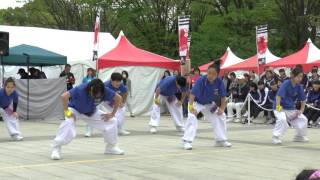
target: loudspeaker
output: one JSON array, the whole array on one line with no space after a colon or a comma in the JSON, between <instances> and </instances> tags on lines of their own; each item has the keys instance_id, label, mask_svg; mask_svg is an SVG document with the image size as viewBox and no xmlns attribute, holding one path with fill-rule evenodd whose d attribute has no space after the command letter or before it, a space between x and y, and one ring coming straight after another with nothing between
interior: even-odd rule
<instances>
[{"instance_id":1,"label":"loudspeaker","mask_svg":"<svg viewBox=\"0 0 320 180\"><path fill-rule=\"evenodd\" d=\"M0 56L8 56L9 54L9 33L7 32L1 32L0 30Z\"/></svg>"}]
</instances>

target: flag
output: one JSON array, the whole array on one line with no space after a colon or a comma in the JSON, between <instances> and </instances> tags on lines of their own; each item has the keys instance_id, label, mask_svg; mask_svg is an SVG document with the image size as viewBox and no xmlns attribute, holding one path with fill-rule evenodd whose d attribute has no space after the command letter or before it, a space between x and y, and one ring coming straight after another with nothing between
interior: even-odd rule
<instances>
[{"instance_id":1,"label":"flag","mask_svg":"<svg viewBox=\"0 0 320 180\"><path fill-rule=\"evenodd\" d=\"M256 26L256 40L257 48L258 64L261 65L262 65L266 63L266 52L268 48L268 29L267 25Z\"/></svg>"},{"instance_id":2,"label":"flag","mask_svg":"<svg viewBox=\"0 0 320 180\"><path fill-rule=\"evenodd\" d=\"M94 40L93 55L93 61L96 61L98 57L98 50L99 40L100 24L100 10L98 10L96 17L95 25L94 30Z\"/></svg>"},{"instance_id":3,"label":"flag","mask_svg":"<svg viewBox=\"0 0 320 180\"><path fill-rule=\"evenodd\" d=\"M178 19L178 25L179 43L179 55L181 60L181 64L184 65L186 61L186 59L188 55L189 45L188 46L189 33L190 15L185 15L187 16L179 16Z\"/></svg>"}]
</instances>

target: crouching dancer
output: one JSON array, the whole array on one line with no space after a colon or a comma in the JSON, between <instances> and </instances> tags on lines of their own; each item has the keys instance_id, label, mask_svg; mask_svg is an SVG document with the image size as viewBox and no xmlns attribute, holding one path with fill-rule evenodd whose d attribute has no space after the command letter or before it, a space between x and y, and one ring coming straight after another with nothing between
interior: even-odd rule
<instances>
[{"instance_id":1,"label":"crouching dancer","mask_svg":"<svg viewBox=\"0 0 320 180\"><path fill-rule=\"evenodd\" d=\"M200 112L204 114L205 119L211 121L215 137L215 146L222 147L231 147L232 145L227 140L226 116L224 112L226 105L226 91L223 82L218 76L220 69L218 63L211 65L208 69L208 74L199 78L192 89L189 99L189 110L187 122L186 121L184 135L182 139L184 149L189 150L193 149L191 144L195 138L198 124L196 114Z\"/></svg>"},{"instance_id":2,"label":"crouching dancer","mask_svg":"<svg viewBox=\"0 0 320 180\"><path fill-rule=\"evenodd\" d=\"M105 154L123 155L125 153L117 145L117 122L114 116L122 99L120 95L116 94L115 92L108 88L104 86L103 82L99 79L95 79L87 84L83 84L63 94L62 98L65 115L65 121L62 122L59 128L53 144L53 150L51 155L51 159L56 160L61 159L60 153L62 145L65 145L69 143L75 138L76 134L76 120L83 119L88 125L101 131L102 131L105 143L107 144L105 150ZM97 105L103 102L114 100L115 104L112 112L108 114L102 111L97 109Z\"/></svg>"}]
</instances>

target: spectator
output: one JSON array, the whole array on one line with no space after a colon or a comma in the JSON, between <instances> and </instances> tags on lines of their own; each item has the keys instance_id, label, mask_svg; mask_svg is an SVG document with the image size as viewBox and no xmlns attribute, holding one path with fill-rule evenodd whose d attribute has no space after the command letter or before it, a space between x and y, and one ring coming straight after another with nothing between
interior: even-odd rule
<instances>
[{"instance_id":1,"label":"spectator","mask_svg":"<svg viewBox=\"0 0 320 180\"><path fill-rule=\"evenodd\" d=\"M259 101L261 98L260 94L258 92L258 87L256 83L252 82L250 82L250 87L249 94L251 95L252 99L250 101L250 110L248 110L248 106L247 104L248 102L244 105L245 109L249 112L247 113L250 117L255 118L257 117L260 111L259 109L261 109L256 105L260 102ZM248 119L247 118L242 122L243 124L248 123Z\"/></svg>"},{"instance_id":2,"label":"spectator","mask_svg":"<svg viewBox=\"0 0 320 180\"><path fill-rule=\"evenodd\" d=\"M233 118L235 123L236 121L237 123L241 121L241 114L242 108L246 99L247 95L249 91L249 87L243 75L242 75L238 77L239 81L239 85L237 89L233 88L232 87L231 96L231 103L230 101L227 105L227 109L228 117L230 120L233 120ZM233 117L233 111L236 110L236 116L235 120Z\"/></svg>"},{"instance_id":3,"label":"spectator","mask_svg":"<svg viewBox=\"0 0 320 180\"><path fill-rule=\"evenodd\" d=\"M230 75L230 82L231 82L228 89L228 94L230 97L231 92L238 88L238 82L236 76L234 72L231 72Z\"/></svg>"},{"instance_id":4,"label":"spectator","mask_svg":"<svg viewBox=\"0 0 320 180\"><path fill-rule=\"evenodd\" d=\"M17 74L21 75L20 76L20 79L28 79L28 76L29 78L27 71L26 73L25 69L21 68L19 69Z\"/></svg>"},{"instance_id":5,"label":"spectator","mask_svg":"<svg viewBox=\"0 0 320 180\"><path fill-rule=\"evenodd\" d=\"M289 76L288 78L284 69L280 69L279 72L280 77L279 78L282 82L289 79Z\"/></svg>"},{"instance_id":6,"label":"spectator","mask_svg":"<svg viewBox=\"0 0 320 180\"><path fill-rule=\"evenodd\" d=\"M164 74L161 79L163 79L169 76L171 76L171 74L169 70L166 70L164 73Z\"/></svg>"},{"instance_id":7,"label":"spectator","mask_svg":"<svg viewBox=\"0 0 320 180\"><path fill-rule=\"evenodd\" d=\"M265 74L265 77L261 79L265 84L268 89L271 89L270 84L270 82L275 81L279 80L278 79L277 76L275 76L274 72L271 70L267 70Z\"/></svg>"},{"instance_id":8,"label":"spectator","mask_svg":"<svg viewBox=\"0 0 320 180\"><path fill-rule=\"evenodd\" d=\"M178 76L182 75L181 74L181 72L177 70L174 70L173 73L173 75Z\"/></svg>"},{"instance_id":9,"label":"spectator","mask_svg":"<svg viewBox=\"0 0 320 180\"><path fill-rule=\"evenodd\" d=\"M133 93L132 88L131 79L129 79L129 75L127 71L122 71L123 83L126 87L127 87L130 99L132 99L132 95ZM130 104L129 102L126 103L129 113L130 111L130 117L135 117Z\"/></svg>"},{"instance_id":10,"label":"spectator","mask_svg":"<svg viewBox=\"0 0 320 180\"><path fill-rule=\"evenodd\" d=\"M29 69L30 74L29 78L32 79L39 79L40 75L39 77L39 73L37 69L33 67L32 67L30 68Z\"/></svg>"},{"instance_id":11,"label":"spectator","mask_svg":"<svg viewBox=\"0 0 320 180\"><path fill-rule=\"evenodd\" d=\"M72 89L74 84L75 84L75 79L73 73L69 72L71 71L71 66L70 64L66 64L65 67L64 71L62 71L59 77L66 77L67 87L67 89L68 91Z\"/></svg>"},{"instance_id":12,"label":"spectator","mask_svg":"<svg viewBox=\"0 0 320 180\"><path fill-rule=\"evenodd\" d=\"M311 70L312 75L311 75L307 84L307 88L306 91L308 91L312 89L312 86L314 82L319 80L319 76L318 71L317 69L312 69L312 72Z\"/></svg>"},{"instance_id":13,"label":"spectator","mask_svg":"<svg viewBox=\"0 0 320 180\"><path fill-rule=\"evenodd\" d=\"M251 79L249 74L248 73L244 73L243 76L245 77L245 81L248 83L251 82Z\"/></svg>"},{"instance_id":14,"label":"spectator","mask_svg":"<svg viewBox=\"0 0 320 180\"><path fill-rule=\"evenodd\" d=\"M229 75L229 72L224 72L224 76L222 78L224 85L225 89L226 87L227 96L229 93L229 89L231 82L231 80L228 75Z\"/></svg>"},{"instance_id":15,"label":"spectator","mask_svg":"<svg viewBox=\"0 0 320 180\"><path fill-rule=\"evenodd\" d=\"M38 70L40 80L41 79L47 79L47 78L46 74L42 71Z\"/></svg>"},{"instance_id":16,"label":"spectator","mask_svg":"<svg viewBox=\"0 0 320 180\"><path fill-rule=\"evenodd\" d=\"M312 86L314 87L312 89L308 91L307 96L307 104L308 104L317 108L320 108L320 82L318 79L316 82L315 80ZM304 112L304 113L308 120L308 126L311 127L316 124L317 121L320 116L320 111L315 110L307 106Z\"/></svg>"},{"instance_id":17,"label":"spectator","mask_svg":"<svg viewBox=\"0 0 320 180\"><path fill-rule=\"evenodd\" d=\"M303 77L301 82L301 86L302 84L305 89L307 87L308 79L307 75L304 73L303 68L301 64L299 64L295 66L297 67L295 68L299 68L303 73Z\"/></svg>"},{"instance_id":18,"label":"spectator","mask_svg":"<svg viewBox=\"0 0 320 180\"><path fill-rule=\"evenodd\" d=\"M257 84L259 80L259 78L257 74L253 71L251 71L249 72L250 78L252 81L253 82Z\"/></svg>"},{"instance_id":19,"label":"spectator","mask_svg":"<svg viewBox=\"0 0 320 180\"><path fill-rule=\"evenodd\" d=\"M87 83L91 81L96 78L94 74L94 69L93 68L89 68L87 69L87 73L86 77L83 78L82 83Z\"/></svg>"},{"instance_id":20,"label":"spectator","mask_svg":"<svg viewBox=\"0 0 320 180\"><path fill-rule=\"evenodd\" d=\"M196 81L201 77L200 70L199 68L195 68L194 70L194 74L195 75L191 76L191 88L192 88Z\"/></svg>"},{"instance_id":21,"label":"spectator","mask_svg":"<svg viewBox=\"0 0 320 180\"><path fill-rule=\"evenodd\" d=\"M265 104L262 106L267 109L272 109L274 103L275 103L277 91L278 91L278 83L276 81L272 81L270 84L271 88L271 90L269 90L267 96L267 100ZM267 124L273 124L275 123L275 119L274 112L272 111L268 111L267 118Z\"/></svg>"}]
</instances>

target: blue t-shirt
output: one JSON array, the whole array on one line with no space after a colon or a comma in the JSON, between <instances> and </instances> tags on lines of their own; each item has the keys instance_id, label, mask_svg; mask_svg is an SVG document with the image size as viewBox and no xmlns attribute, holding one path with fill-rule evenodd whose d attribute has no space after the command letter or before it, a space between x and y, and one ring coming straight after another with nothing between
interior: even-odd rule
<instances>
[{"instance_id":1,"label":"blue t-shirt","mask_svg":"<svg viewBox=\"0 0 320 180\"><path fill-rule=\"evenodd\" d=\"M187 87L181 88L181 90L177 87L176 80L176 76L168 76L160 81L160 82L157 86L159 89L160 87L160 94L164 96L174 96L176 93L181 92L185 92L187 91Z\"/></svg>"},{"instance_id":2,"label":"blue t-shirt","mask_svg":"<svg viewBox=\"0 0 320 180\"><path fill-rule=\"evenodd\" d=\"M126 86L122 83L121 84L119 88L117 88L113 86L112 85L111 80L109 80L104 83L106 87L107 87L119 94L123 94L127 92L128 90Z\"/></svg>"},{"instance_id":3,"label":"blue t-shirt","mask_svg":"<svg viewBox=\"0 0 320 180\"><path fill-rule=\"evenodd\" d=\"M86 83L84 84L82 84L70 90L69 92L71 96L68 106L73 108L77 110L80 113L85 114L90 116L91 115L96 111L96 107L99 103L98 104L97 100L90 96L87 90L87 88L88 84ZM112 90L106 87L105 88L105 93L104 97L101 98L101 102L104 101L112 101L116 93Z\"/></svg>"},{"instance_id":4,"label":"blue t-shirt","mask_svg":"<svg viewBox=\"0 0 320 180\"><path fill-rule=\"evenodd\" d=\"M96 77L86 76L85 78L84 76L82 83L88 83L95 79L96 79Z\"/></svg>"},{"instance_id":5,"label":"blue t-shirt","mask_svg":"<svg viewBox=\"0 0 320 180\"><path fill-rule=\"evenodd\" d=\"M293 86L291 80L287 80L283 82L276 95L281 97L281 101L280 103L284 110L295 110L296 108L296 101L306 101L306 97L304 92L303 87L301 84L296 84L298 85ZM274 102L273 107L275 110L276 108L276 102Z\"/></svg>"},{"instance_id":6,"label":"blue t-shirt","mask_svg":"<svg viewBox=\"0 0 320 180\"><path fill-rule=\"evenodd\" d=\"M195 96L195 101L198 103L203 105L210 104L213 102L215 102L219 107L221 104L221 97L226 97L226 90L223 81L219 78L215 79L214 82L210 83L207 78L207 75L200 77L196 82L192 89L191 93Z\"/></svg>"},{"instance_id":7,"label":"blue t-shirt","mask_svg":"<svg viewBox=\"0 0 320 180\"><path fill-rule=\"evenodd\" d=\"M10 106L11 103L18 103L18 94L14 89L13 93L9 96L7 96L7 95L4 88L1 88L0 91L0 108L3 108L4 109Z\"/></svg>"}]
</instances>

